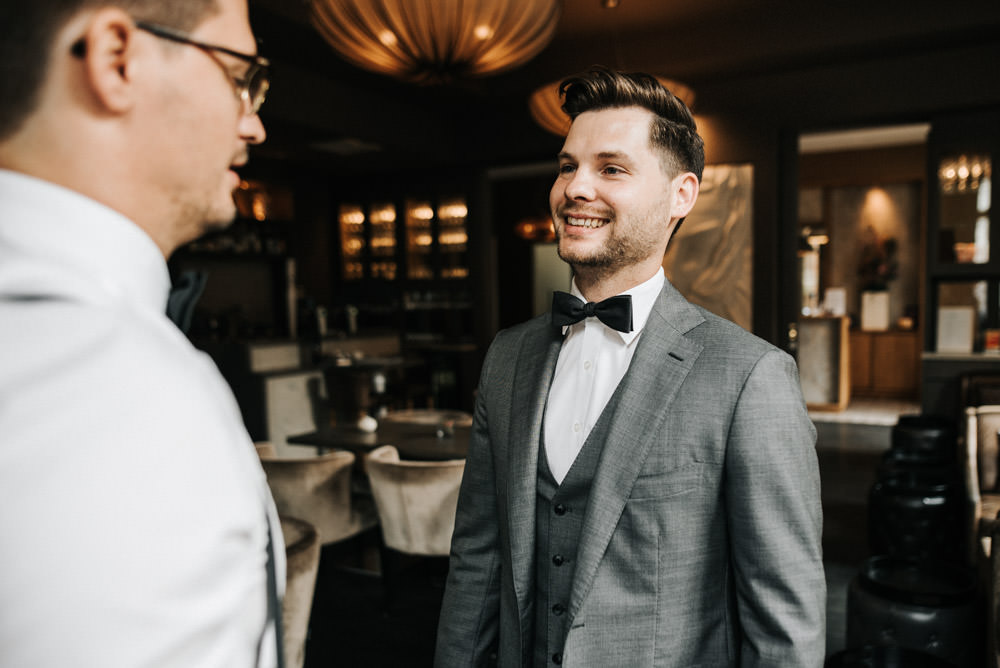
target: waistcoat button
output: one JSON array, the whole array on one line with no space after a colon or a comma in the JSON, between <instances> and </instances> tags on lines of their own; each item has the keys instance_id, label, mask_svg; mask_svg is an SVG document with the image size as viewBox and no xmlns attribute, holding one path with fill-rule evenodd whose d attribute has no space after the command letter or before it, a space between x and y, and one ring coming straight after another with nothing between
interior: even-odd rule
<instances>
[{"instance_id":1,"label":"waistcoat button","mask_svg":"<svg viewBox=\"0 0 1000 668\"><path fill-rule=\"evenodd\" d=\"M555 566L561 566L564 562L564 558L561 554L557 554L552 557L552 561Z\"/></svg>"},{"instance_id":2,"label":"waistcoat button","mask_svg":"<svg viewBox=\"0 0 1000 668\"><path fill-rule=\"evenodd\" d=\"M556 604L552 607L552 611L554 615L558 616L562 615L565 611L565 607L561 604Z\"/></svg>"},{"instance_id":3,"label":"waistcoat button","mask_svg":"<svg viewBox=\"0 0 1000 668\"><path fill-rule=\"evenodd\" d=\"M561 665L562 661L562 655L559 653L555 653L552 657L552 662L557 665Z\"/></svg>"},{"instance_id":4,"label":"waistcoat button","mask_svg":"<svg viewBox=\"0 0 1000 668\"><path fill-rule=\"evenodd\" d=\"M567 510L565 506L561 503L554 506L554 511L556 515L561 516L565 514Z\"/></svg>"}]
</instances>

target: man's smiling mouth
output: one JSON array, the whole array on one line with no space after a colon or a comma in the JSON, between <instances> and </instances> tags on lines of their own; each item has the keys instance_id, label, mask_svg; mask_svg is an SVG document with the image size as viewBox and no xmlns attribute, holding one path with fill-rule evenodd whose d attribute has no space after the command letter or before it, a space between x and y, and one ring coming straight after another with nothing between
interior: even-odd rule
<instances>
[{"instance_id":1,"label":"man's smiling mouth","mask_svg":"<svg viewBox=\"0 0 1000 668\"><path fill-rule=\"evenodd\" d=\"M567 216L566 215L565 220L568 225L577 227L594 228L602 227L610 222L608 219L602 218L586 218Z\"/></svg>"}]
</instances>

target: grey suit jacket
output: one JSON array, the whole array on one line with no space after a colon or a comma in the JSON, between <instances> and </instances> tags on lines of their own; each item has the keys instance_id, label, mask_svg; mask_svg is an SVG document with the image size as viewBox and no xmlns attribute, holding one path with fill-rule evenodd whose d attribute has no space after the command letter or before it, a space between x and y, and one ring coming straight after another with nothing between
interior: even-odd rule
<instances>
[{"instance_id":1,"label":"grey suit jacket","mask_svg":"<svg viewBox=\"0 0 1000 668\"><path fill-rule=\"evenodd\" d=\"M788 355L733 324L687 302L668 282L652 311L622 385L585 513L569 606L570 625L563 654L563 666L605 668L612 666L822 666L825 640L825 583L821 551L821 508L814 428L805 409L794 362ZM442 668L485 665L494 651L501 667L530 665L534 618L533 596L536 478L544 406L563 337L547 314L497 334L481 373L472 440L461 491L437 642L436 665Z\"/></svg>"}]
</instances>

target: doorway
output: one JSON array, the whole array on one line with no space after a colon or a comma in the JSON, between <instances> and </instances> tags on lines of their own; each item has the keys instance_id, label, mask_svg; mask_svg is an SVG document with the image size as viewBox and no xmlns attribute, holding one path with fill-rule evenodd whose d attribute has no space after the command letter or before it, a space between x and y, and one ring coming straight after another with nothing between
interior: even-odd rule
<instances>
[{"instance_id":1,"label":"doorway","mask_svg":"<svg viewBox=\"0 0 1000 668\"><path fill-rule=\"evenodd\" d=\"M784 279L796 287L789 291L789 339L797 353L807 401L815 409L843 411L850 399L882 399L916 401L919 397L923 291L926 253L927 171L927 137L931 126L920 124L807 133L798 136L796 197L798 206L785 239L795 239L795 262L786 266ZM820 320L842 321L846 337L816 341L812 332L841 331L813 327Z\"/></svg>"}]
</instances>

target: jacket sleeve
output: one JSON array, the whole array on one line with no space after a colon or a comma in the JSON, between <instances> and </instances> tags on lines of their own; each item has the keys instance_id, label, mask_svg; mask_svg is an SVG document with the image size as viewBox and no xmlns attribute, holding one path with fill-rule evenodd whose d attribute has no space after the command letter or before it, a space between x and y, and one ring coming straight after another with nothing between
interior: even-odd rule
<instances>
[{"instance_id":1,"label":"jacket sleeve","mask_svg":"<svg viewBox=\"0 0 1000 668\"><path fill-rule=\"evenodd\" d=\"M760 357L748 377L736 405L727 448L725 497L742 640L741 659L742 666L823 666L825 652L826 589L821 546L822 520L819 471L815 447L815 428L807 414L794 360L782 351L772 349Z\"/></svg>"},{"instance_id":2,"label":"jacket sleeve","mask_svg":"<svg viewBox=\"0 0 1000 668\"><path fill-rule=\"evenodd\" d=\"M496 354L494 348L484 363L477 395L471 440L461 487L451 549L449 570L439 623L434 666L441 668L455 668L487 665L490 654L496 649L499 621L500 572L500 545L495 472L487 413L491 363Z\"/></svg>"}]
</instances>

